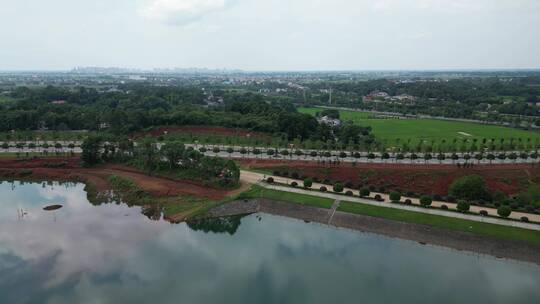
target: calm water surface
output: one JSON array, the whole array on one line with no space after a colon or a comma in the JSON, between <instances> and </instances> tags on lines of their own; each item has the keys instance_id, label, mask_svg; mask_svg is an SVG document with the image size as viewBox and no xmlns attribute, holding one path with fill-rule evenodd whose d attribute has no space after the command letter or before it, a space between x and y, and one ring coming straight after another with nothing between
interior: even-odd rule
<instances>
[{"instance_id":1,"label":"calm water surface","mask_svg":"<svg viewBox=\"0 0 540 304\"><path fill-rule=\"evenodd\" d=\"M540 303L540 266L420 245L416 243L262 214L224 220L175 225L150 219L141 213L141 208L112 204L92 205L87 200L83 185L31 184L0 183L0 303L416 303ZM65 207L53 212L42 211L44 205L60 202ZM27 213L21 217L20 209Z\"/></svg>"}]
</instances>

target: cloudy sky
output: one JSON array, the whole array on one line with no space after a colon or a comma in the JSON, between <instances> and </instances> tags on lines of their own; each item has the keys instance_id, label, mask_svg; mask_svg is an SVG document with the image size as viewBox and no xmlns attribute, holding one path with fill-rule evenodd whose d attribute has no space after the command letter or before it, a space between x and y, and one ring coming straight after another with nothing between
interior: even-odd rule
<instances>
[{"instance_id":1,"label":"cloudy sky","mask_svg":"<svg viewBox=\"0 0 540 304\"><path fill-rule=\"evenodd\" d=\"M75 66L109 66L147 68L160 67L199 67L253 70L358 70L393 69L540 68L540 1L536 0L0 0L0 70L70 69Z\"/></svg>"}]
</instances>

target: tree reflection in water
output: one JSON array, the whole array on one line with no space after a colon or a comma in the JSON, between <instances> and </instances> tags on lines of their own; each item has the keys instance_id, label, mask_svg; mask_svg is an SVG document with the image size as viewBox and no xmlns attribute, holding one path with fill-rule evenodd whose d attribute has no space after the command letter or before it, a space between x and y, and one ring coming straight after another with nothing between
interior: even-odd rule
<instances>
[{"instance_id":1,"label":"tree reflection in water","mask_svg":"<svg viewBox=\"0 0 540 304\"><path fill-rule=\"evenodd\" d=\"M231 235L234 235L238 229L241 223L241 219L247 215L237 215L235 216L223 217L202 219L190 221L187 222L188 227L196 231L202 231L206 233L212 232L213 233L227 233Z\"/></svg>"}]
</instances>

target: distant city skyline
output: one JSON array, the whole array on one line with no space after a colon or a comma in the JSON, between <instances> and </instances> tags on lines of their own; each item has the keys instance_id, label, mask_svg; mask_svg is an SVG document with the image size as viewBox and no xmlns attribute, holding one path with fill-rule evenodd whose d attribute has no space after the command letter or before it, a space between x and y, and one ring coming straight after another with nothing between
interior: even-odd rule
<instances>
[{"instance_id":1,"label":"distant city skyline","mask_svg":"<svg viewBox=\"0 0 540 304\"><path fill-rule=\"evenodd\" d=\"M199 68L253 71L322 71L503 70L540 68L540 1L530 0L277 0L270 1L254 0L93 0L13 1L2 0L0 13L0 71L66 71L78 66L112 67L145 69L182 68Z\"/></svg>"}]
</instances>

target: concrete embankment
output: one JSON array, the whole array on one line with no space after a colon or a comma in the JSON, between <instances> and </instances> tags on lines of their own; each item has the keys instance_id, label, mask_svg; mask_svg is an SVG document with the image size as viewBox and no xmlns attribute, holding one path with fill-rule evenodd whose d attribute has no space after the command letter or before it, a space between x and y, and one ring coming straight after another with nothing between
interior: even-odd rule
<instances>
[{"instance_id":1,"label":"concrete embankment","mask_svg":"<svg viewBox=\"0 0 540 304\"><path fill-rule=\"evenodd\" d=\"M215 208L209 211L208 216L213 217L219 217L255 213L259 212L325 224L332 226L350 229L369 233L373 233L417 242L421 244L451 248L457 250L528 262L540 264L540 245L531 244L517 241L506 240L469 233L438 228L422 225L342 212L331 209L324 209L296 204L265 199L255 199L249 200L235 201Z\"/></svg>"}]
</instances>

